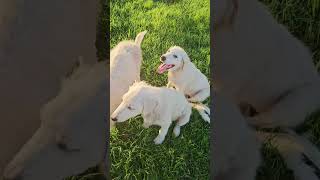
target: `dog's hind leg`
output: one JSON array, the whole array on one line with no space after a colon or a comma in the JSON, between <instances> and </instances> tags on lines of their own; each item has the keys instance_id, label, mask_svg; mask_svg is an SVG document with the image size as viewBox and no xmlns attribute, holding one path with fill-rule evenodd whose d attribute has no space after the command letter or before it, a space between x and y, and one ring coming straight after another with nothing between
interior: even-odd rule
<instances>
[{"instance_id":1,"label":"dog's hind leg","mask_svg":"<svg viewBox=\"0 0 320 180\"><path fill-rule=\"evenodd\" d=\"M305 118L312 113L320 108L320 82L316 82L316 83L296 89L288 93L275 104L272 108L265 112L261 112L257 115L249 119L249 123L254 126L266 128L285 127L295 127L300 124L304 122Z\"/></svg>"},{"instance_id":2,"label":"dog's hind leg","mask_svg":"<svg viewBox=\"0 0 320 180\"><path fill-rule=\"evenodd\" d=\"M210 88L205 88L207 89L203 89L197 92L195 92L197 93L188 98L188 101L191 102L202 102L207 99L210 95Z\"/></svg>"},{"instance_id":3,"label":"dog's hind leg","mask_svg":"<svg viewBox=\"0 0 320 180\"><path fill-rule=\"evenodd\" d=\"M176 137L177 137L181 134L180 133L181 126L183 126L189 122L191 113L192 113L191 109L192 108L188 109L186 113L179 117L179 119L178 119L173 131L173 132L175 136Z\"/></svg>"}]
</instances>

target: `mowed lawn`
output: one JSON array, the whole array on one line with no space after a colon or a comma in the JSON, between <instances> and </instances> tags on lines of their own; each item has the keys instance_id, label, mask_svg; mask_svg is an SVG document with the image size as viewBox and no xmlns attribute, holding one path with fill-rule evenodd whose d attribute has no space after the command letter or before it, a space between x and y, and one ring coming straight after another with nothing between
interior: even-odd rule
<instances>
[{"instance_id":1,"label":"mowed lawn","mask_svg":"<svg viewBox=\"0 0 320 180\"><path fill-rule=\"evenodd\" d=\"M112 48L121 41L127 39L134 39L137 33L146 30L148 31L142 44L143 58L143 63L141 71L141 78L154 86L165 86L167 82L167 75L157 75L156 70L160 63L159 59L161 54L165 53L170 46L177 45L183 47L189 55L192 60L201 71L209 77L210 63L210 30L209 23L210 15L209 0L204 0L200 1L196 0L166 1L138 0L129 0L123 1L115 0L111 0L110 8L111 12L110 17L111 21L110 34ZM159 127L153 126L148 129L142 128L142 118L138 117L126 122L118 124L117 129L111 132L110 148L111 166L110 173L112 178L117 180L128 179L201 179L205 180L209 178L209 155L210 149L209 145L210 125L202 120L197 112L194 110L190 122L182 128L181 135L177 138L173 137L172 126L169 131L163 144L159 145L154 144L153 139L157 136Z\"/></svg>"}]
</instances>

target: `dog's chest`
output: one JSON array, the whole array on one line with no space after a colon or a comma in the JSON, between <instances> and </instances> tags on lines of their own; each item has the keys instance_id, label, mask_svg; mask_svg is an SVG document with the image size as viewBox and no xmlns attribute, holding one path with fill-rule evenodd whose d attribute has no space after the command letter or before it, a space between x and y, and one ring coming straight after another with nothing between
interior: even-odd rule
<instances>
[{"instance_id":1,"label":"dog's chest","mask_svg":"<svg viewBox=\"0 0 320 180\"><path fill-rule=\"evenodd\" d=\"M188 77L182 76L179 74L174 76L169 74L168 77L168 81L172 83L175 88L179 91L185 93L185 94L192 93L192 87L188 84L189 80L185 78L190 78Z\"/></svg>"}]
</instances>

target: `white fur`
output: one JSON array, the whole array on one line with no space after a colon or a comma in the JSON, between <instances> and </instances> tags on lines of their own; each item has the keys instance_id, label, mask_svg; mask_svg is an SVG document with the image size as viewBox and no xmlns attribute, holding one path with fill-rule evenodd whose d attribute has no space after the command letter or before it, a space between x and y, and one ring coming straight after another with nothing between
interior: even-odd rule
<instances>
[{"instance_id":1,"label":"white fur","mask_svg":"<svg viewBox=\"0 0 320 180\"><path fill-rule=\"evenodd\" d=\"M260 144L255 137L255 135L252 130L247 126L246 121L240 112L236 105L235 105L228 99L220 94L214 94L214 102L215 108L213 129L211 131L213 139L212 148L213 149L211 157L212 157L214 180L254 180L256 175L256 170L260 163L261 157L259 150L260 148Z\"/></svg>"},{"instance_id":2,"label":"white fur","mask_svg":"<svg viewBox=\"0 0 320 180\"><path fill-rule=\"evenodd\" d=\"M294 127L302 123L307 115L320 108L320 82L318 74L312 60L312 56L309 50L304 46L302 42L292 36L284 26L275 21L265 6L256 0L227 0L215 2L217 7L226 8L226 11L218 11L216 17L222 17L214 22L215 31L213 35L215 52L214 53L213 72L214 76L213 80L214 88L218 91L223 92L236 102L237 104L244 103L252 105L260 114L251 119L250 123L256 126L267 128L271 128L279 126L284 127Z\"/></svg>"},{"instance_id":3,"label":"white fur","mask_svg":"<svg viewBox=\"0 0 320 180\"><path fill-rule=\"evenodd\" d=\"M135 42L131 41L123 41L121 42L111 50L110 57L110 114L114 111L121 102L121 98L128 90L130 85L131 85L136 81L140 81L140 69L142 61L142 51L140 45L147 31L143 31L137 35ZM114 127L114 122L110 121L110 127Z\"/></svg>"},{"instance_id":4,"label":"white fur","mask_svg":"<svg viewBox=\"0 0 320 180\"><path fill-rule=\"evenodd\" d=\"M105 121L103 119L107 111L106 106L107 102L105 102L107 88L106 79L106 62L100 62L90 66L82 64L72 75L63 81L61 89L57 96L44 105L41 110L41 124L38 129L8 164L4 171L3 176L8 179L15 179L20 176L24 179L45 179L49 176L49 179L61 179L76 173L80 173L92 166L99 164L103 160L106 146L105 138L107 133ZM58 148L57 143L63 144L63 148ZM65 156L68 152L70 155Z\"/></svg>"},{"instance_id":5,"label":"white fur","mask_svg":"<svg viewBox=\"0 0 320 180\"><path fill-rule=\"evenodd\" d=\"M162 64L170 65L174 65L172 68L168 69L168 82L167 87L173 87L184 94L188 99L189 102L196 103L200 103L197 105L193 104L193 107L198 110L201 115L205 121L210 122L209 114L205 114L204 112L210 113L210 109L201 103L201 102L207 99L210 95L210 86L207 78L191 61L185 50L178 46L172 46L167 52L160 57L165 59Z\"/></svg>"},{"instance_id":6,"label":"white fur","mask_svg":"<svg viewBox=\"0 0 320 180\"><path fill-rule=\"evenodd\" d=\"M154 87L149 85L142 81L143 82L137 82L130 87L128 92L123 96L123 100L119 106L114 112L111 116L112 121L122 122L126 121L131 118L141 114L144 120L143 126L147 128L152 125L157 125L161 127L159 131L159 135L154 139L155 144L161 144L164 140L169 128L173 121L177 121L173 131L176 137L179 136L181 127L189 122L190 117L191 113L191 106L182 93L172 89L163 87Z\"/></svg>"},{"instance_id":7,"label":"white fur","mask_svg":"<svg viewBox=\"0 0 320 180\"><path fill-rule=\"evenodd\" d=\"M256 0L225 0L223 1L215 1L215 8L213 12L214 20L213 25L215 29L212 37L214 42L213 81L214 87L217 92L224 92L235 104L246 104L251 106L258 112L247 121L252 125L267 128L281 127L286 128L291 128L303 123L307 115L317 110L320 106L320 83L318 73L313 63L311 53L303 44L303 43L291 35L285 27L277 22L275 20L264 5ZM310 173L306 164L301 163L301 153L305 153L314 163L319 169L320 166L315 157L319 157L319 151L310 150L312 146L308 146L296 137L293 137L288 140L277 140L278 144L277 147L284 158L289 168L293 170L296 179L315 179L315 174ZM297 150L295 143L300 144L302 148ZM281 136L275 136L276 139Z\"/></svg>"},{"instance_id":8,"label":"white fur","mask_svg":"<svg viewBox=\"0 0 320 180\"><path fill-rule=\"evenodd\" d=\"M303 180L305 179L310 180L320 180L317 174L319 171L313 167L320 167L320 154L318 148L311 143L306 137L297 135L296 133L288 129L286 133L274 133L258 132L257 135L262 143L267 140L272 144L280 153L284 159L288 168L294 170L295 180ZM314 166L309 166L311 165L305 162L304 156L306 156Z\"/></svg>"}]
</instances>

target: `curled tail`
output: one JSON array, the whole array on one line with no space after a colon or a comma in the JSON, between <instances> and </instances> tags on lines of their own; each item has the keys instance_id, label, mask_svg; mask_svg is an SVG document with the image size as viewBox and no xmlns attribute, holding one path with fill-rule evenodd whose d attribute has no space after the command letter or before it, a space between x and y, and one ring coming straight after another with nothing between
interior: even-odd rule
<instances>
[{"instance_id":1,"label":"curled tail","mask_svg":"<svg viewBox=\"0 0 320 180\"><path fill-rule=\"evenodd\" d=\"M196 109L199 113L203 119L205 121L209 123L210 123L210 109L205 105L201 103L190 103L194 109Z\"/></svg>"},{"instance_id":2,"label":"curled tail","mask_svg":"<svg viewBox=\"0 0 320 180\"><path fill-rule=\"evenodd\" d=\"M142 32L141 32L137 35L135 39L135 43L140 47L145 35L147 32L148 31L144 31Z\"/></svg>"},{"instance_id":3,"label":"curled tail","mask_svg":"<svg viewBox=\"0 0 320 180\"><path fill-rule=\"evenodd\" d=\"M298 135L289 129L288 133L271 133L257 132L258 139L261 141L270 140L270 143L276 147L281 155L284 159L286 164L289 169L293 170L294 175L296 180L320 180L320 153L318 149L306 138Z\"/></svg>"}]
</instances>

